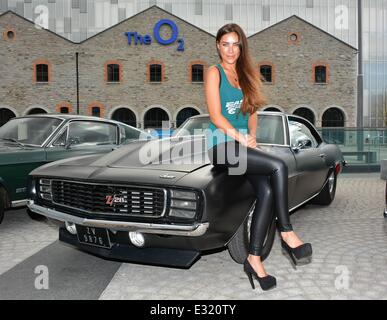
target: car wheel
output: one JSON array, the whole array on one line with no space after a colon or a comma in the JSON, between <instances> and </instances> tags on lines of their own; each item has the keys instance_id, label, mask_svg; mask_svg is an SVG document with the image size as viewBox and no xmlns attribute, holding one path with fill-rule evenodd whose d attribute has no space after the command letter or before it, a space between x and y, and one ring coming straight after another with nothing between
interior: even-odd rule
<instances>
[{"instance_id":1,"label":"car wheel","mask_svg":"<svg viewBox=\"0 0 387 320\"><path fill-rule=\"evenodd\" d=\"M45 221L47 218L45 216L38 214L34 212L29 209L25 210L27 211L28 216L32 219L36 221Z\"/></svg>"},{"instance_id":2,"label":"car wheel","mask_svg":"<svg viewBox=\"0 0 387 320\"><path fill-rule=\"evenodd\" d=\"M330 205L334 199L335 197L337 182L337 176L333 170L329 175L325 185L324 187L318 195L313 199L311 201L312 204L323 205Z\"/></svg>"},{"instance_id":3,"label":"car wheel","mask_svg":"<svg viewBox=\"0 0 387 320\"><path fill-rule=\"evenodd\" d=\"M231 256L233 260L242 265L248 255L248 251L250 236L250 227L253 214L255 206L255 202L249 212L248 216L242 224L228 245L228 249ZM273 245L276 231L276 220L277 219L273 218L268 227L266 234L262 251L261 260L264 261L269 255Z\"/></svg>"}]
</instances>

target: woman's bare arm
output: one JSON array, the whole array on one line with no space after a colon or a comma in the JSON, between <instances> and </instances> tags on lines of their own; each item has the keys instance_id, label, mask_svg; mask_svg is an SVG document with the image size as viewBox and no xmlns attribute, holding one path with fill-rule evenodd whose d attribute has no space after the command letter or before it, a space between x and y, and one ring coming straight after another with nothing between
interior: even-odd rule
<instances>
[{"instance_id":1,"label":"woman's bare arm","mask_svg":"<svg viewBox=\"0 0 387 320\"><path fill-rule=\"evenodd\" d=\"M249 115L248 126L249 130L249 134L254 137L256 137L257 128L258 122L258 117L256 113Z\"/></svg>"},{"instance_id":2,"label":"woman's bare arm","mask_svg":"<svg viewBox=\"0 0 387 320\"><path fill-rule=\"evenodd\" d=\"M206 100L209 113L210 119L215 126L220 129L229 136L234 139L238 141L243 145L247 145L247 140L244 135L238 132L222 114L221 111L220 95L219 88L220 78L218 69L214 65L206 71L205 88Z\"/></svg>"}]
</instances>

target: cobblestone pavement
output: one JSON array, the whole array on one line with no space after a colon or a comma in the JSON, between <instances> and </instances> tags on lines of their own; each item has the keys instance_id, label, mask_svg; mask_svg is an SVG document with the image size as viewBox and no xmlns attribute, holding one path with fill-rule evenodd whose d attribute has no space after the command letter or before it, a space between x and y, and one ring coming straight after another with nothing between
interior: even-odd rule
<instances>
[{"instance_id":1,"label":"cobblestone pavement","mask_svg":"<svg viewBox=\"0 0 387 320\"><path fill-rule=\"evenodd\" d=\"M25 259L38 252L45 247L50 244L58 238L57 228L53 223L47 222L38 222L31 219L28 216L25 209L20 209L18 210L7 211L3 222L0 226L0 274L1 274L12 268Z\"/></svg>"},{"instance_id":2,"label":"cobblestone pavement","mask_svg":"<svg viewBox=\"0 0 387 320\"><path fill-rule=\"evenodd\" d=\"M385 182L380 180L378 175L349 175L342 175L338 182L336 198L330 207L307 206L297 211L291 218L295 230L305 242L312 242L314 253L312 263L294 270L289 260L282 254L278 237L275 242L271 253L265 264L267 271L277 277L277 288L265 293L259 288L253 291L246 276L242 271L242 266L235 263L226 250L219 253L204 256L190 270L178 270L147 266L123 264L102 295L101 299L271 299L387 299L387 224L382 215L384 204L384 188Z\"/></svg>"},{"instance_id":3,"label":"cobblestone pavement","mask_svg":"<svg viewBox=\"0 0 387 320\"><path fill-rule=\"evenodd\" d=\"M98 293L101 299L199 299L203 300L224 299L387 299L387 221L383 218L385 182L380 180L378 174L344 174L339 179L335 201L328 207L324 207L308 205L297 211L291 218L296 231L304 241L313 243L313 263L294 269L287 257L282 254L278 237L275 242L271 253L265 264L267 271L277 277L277 288L268 292L263 292L259 287L253 291L241 266L233 261L226 250L204 256L188 270L128 264L123 263L115 274L110 267L111 278L106 287ZM36 257L58 238L56 228L53 224L31 221L22 209L6 213L5 221L0 227L0 283L8 275L23 269L15 266L29 257ZM81 269L73 267L80 261L70 261L65 261L79 273ZM87 259L88 255L84 253L74 255L78 260L83 256ZM54 263L57 258L51 253L48 258ZM86 277L77 277L85 281L84 286L89 285ZM82 299L72 291L72 298ZM24 290L18 286L9 290ZM57 299L63 294L53 293ZM71 278L71 274L66 274L66 281ZM66 268L71 273L72 269Z\"/></svg>"}]
</instances>

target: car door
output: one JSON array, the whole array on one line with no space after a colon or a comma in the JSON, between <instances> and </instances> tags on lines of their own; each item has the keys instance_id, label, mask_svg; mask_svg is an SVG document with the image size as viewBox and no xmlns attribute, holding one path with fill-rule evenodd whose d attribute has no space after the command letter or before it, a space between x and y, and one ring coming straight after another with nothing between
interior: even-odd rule
<instances>
[{"instance_id":1,"label":"car door","mask_svg":"<svg viewBox=\"0 0 387 320\"><path fill-rule=\"evenodd\" d=\"M118 144L118 126L115 124L99 121L81 120L73 120L63 129L46 149L46 158L48 162L54 161L66 158L90 154L101 154L110 152L116 148Z\"/></svg>"},{"instance_id":2,"label":"car door","mask_svg":"<svg viewBox=\"0 0 387 320\"><path fill-rule=\"evenodd\" d=\"M265 151L271 153L285 161L288 168L288 188L289 210L297 205L297 204L294 194L296 190L297 175L296 164L295 158L291 149L289 146L289 139L286 133L286 124L287 118L283 115L279 113L271 113L261 112L258 116L257 141L258 145Z\"/></svg>"},{"instance_id":3,"label":"car door","mask_svg":"<svg viewBox=\"0 0 387 320\"><path fill-rule=\"evenodd\" d=\"M325 155L321 153L318 147L322 142L322 141L317 132L309 122L301 118L295 117L288 117L290 145L296 161L296 190L294 195L296 203L300 204L314 195L321 189L322 182L326 177L328 172L328 168L325 161Z\"/></svg>"}]
</instances>

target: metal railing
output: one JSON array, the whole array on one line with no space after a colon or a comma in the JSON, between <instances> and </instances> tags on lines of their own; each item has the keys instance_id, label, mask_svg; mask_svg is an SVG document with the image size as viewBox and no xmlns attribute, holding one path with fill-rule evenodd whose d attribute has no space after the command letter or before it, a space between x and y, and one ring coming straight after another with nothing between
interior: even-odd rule
<instances>
[{"instance_id":1,"label":"metal railing","mask_svg":"<svg viewBox=\"0 0 387 320\"><path fill-rule=\"evenodd\" d=\"M380 171L380 163L382 159L387 159L387 128L365 128L361 129L353 128L318 128L325 142L338 145L342 152L347 163L346 171L359 172L376 172Z\"/></svg>"}]
</instances>

